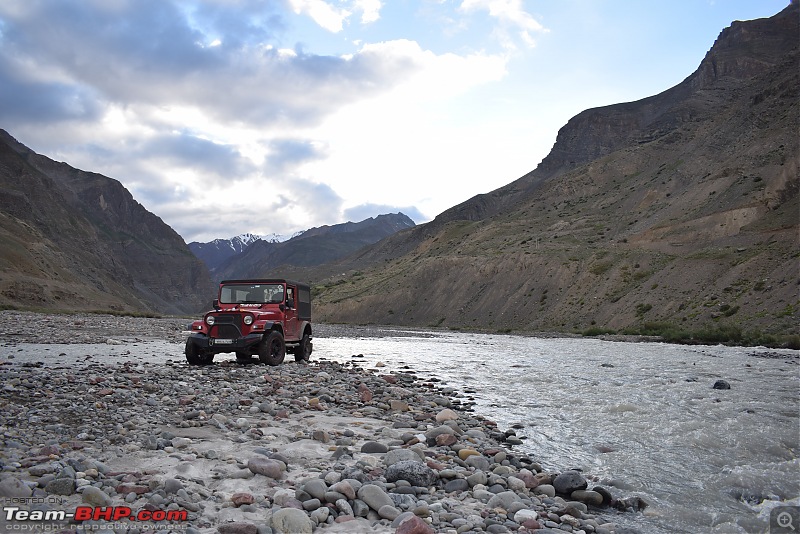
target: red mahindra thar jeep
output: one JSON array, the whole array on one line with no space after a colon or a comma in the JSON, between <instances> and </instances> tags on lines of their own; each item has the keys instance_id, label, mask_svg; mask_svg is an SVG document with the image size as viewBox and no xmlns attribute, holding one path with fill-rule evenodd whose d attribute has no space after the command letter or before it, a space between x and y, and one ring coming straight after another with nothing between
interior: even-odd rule
<instances>
[{"instance_id":1,"label":"red mahindra thar jeep","mask_svg":"<svg viewBox=\"0 0 800 534\"><path fill-rule=\"evenodd\" d=\"M249 362L255 354L262 363L275 366L282 363L287 352L293 353L297 362L307 361L312 351L311 304L310 287L306 284L284 279L258 279L254 280L230 280L221 282L218 295L213 304L214 310L206 313L202 320L195 321L188 326L191 331L186 343L185 353L188 364L207 365L212 363L215 354L235 352L238 361Z\"/></svg>"}]
</instances>

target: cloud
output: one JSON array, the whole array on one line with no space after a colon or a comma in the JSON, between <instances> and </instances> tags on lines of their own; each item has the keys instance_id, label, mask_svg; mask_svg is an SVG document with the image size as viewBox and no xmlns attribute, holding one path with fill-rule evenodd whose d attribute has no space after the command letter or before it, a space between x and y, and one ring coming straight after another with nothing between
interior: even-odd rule
<instances>
[{"instance_id":1,"label":"cloud","mask_svg":"<svg viewBox=\"0 0 800 534\"><path fill-rule=\"evenodd\" d=\"M354 3L354 7L362 12L361 21L364 24L372 23L380 19L380 11L382 7L382 2L379 0L356 0Z\"/></svg>"},{"instance_id":2,"label":"cloud","mask_svg":"<svg viewBox=\"0 0 800 534\"><path fill-rule=\"evenodd\" d=\"M361 24L368 24L379 20L382 4L381 0L353 0L348 7L335 7L330 3L323 0L287 0L295 13L308 16L321 27L333 33L341 32L351 16L356 12L361 12Z\"/></svg>"},{"instance_id":3,"label":"cloud","mask_svg":"<svg viewBox=\"0 0 800 534\"><path fill-rule=\"evenodd\" d=\"M253 22L248 11L223 11L206 2L194 11L184 11L164 0L140 0L136 2L90 2L79 0L43 2L9 0L0 4L1 42L0 54L18 70L15 79L29 78L32 89L44 92L55 86L60 94L94 93L99 101L124 105L173 106L201 109L216 121L262 127L266 124L316 124L337 108L385 90L409 73L397 63L387 67L371 56L354 55L347 57L313 55L299 49L280 48L275 34L285 25L278 13L265 15ZM318 9L321 2L302 0L302 9ZM365 3L363 7L375 16L375 7Z\"/></svg>"},{"instance_id":4,"label":"cloud","mask_svg":"<svg viewBox=\"0 0 800 534\"><path fill-rule=\"evenodd\" d=\"M99 119L103 111L103 104L98 101L96 93L88 87L56 81L40 81L19 71L6 57L0 57L0 119L5 125L19 121L51 124L63 121L79 120L84 121L93 121Z\"/></svg>"},{"instance_id":5,"label":"cloud","mask_svg":"<svg viewBox=\"0 0 800 534\"><path fill-rule=\"evenodd\" d=\"M532 33L539 33L549 31L523 8L522 0L463 0L460 9L465 12L480 11L487 11L489 16L498 20L500 26L498 35L508 48L514 48L513 41L505 34L510 27L517 30L518 34L528 47L536 46Z\"/></svg>"},{"instance_id":6,"label":"cloud","mask_svg":"<svg viewBox=\"0 0 800 534\"><path fill-rule=\"evenodd\" d=\"M269 152L265 166L266 173L279 173L311 161L324 159L327 154L324 144L308 140L294 139L275 139L270 141L268 146Z\"/></svg>"},{"instance_id":7,"label":"cloud","mask_svg":"<svg viewBox=\"0 0 800 534\"><path fill-rule=\"evenodd\" d=\"M236 147L217 143L187 134L160 134L149 138L136 150L139 156L163 161L169 165L184 168L191 168L208 173L213 173L220 177L233 181L237 180L254 172L256 168L251 161L243 157Z\"/></svg>"},{"instance_id":8,"label":"cloud","mask_svg":"<svg viewBox=\"0 0 800 534\"><path fill-rule=\"evenodd\" d=\"M334 33L342 31L344 22L352 13L345 9L338 9L323 0L288 0L295 13L308 15L319 25L325 29Z\"/></svg>"}]
</instances>

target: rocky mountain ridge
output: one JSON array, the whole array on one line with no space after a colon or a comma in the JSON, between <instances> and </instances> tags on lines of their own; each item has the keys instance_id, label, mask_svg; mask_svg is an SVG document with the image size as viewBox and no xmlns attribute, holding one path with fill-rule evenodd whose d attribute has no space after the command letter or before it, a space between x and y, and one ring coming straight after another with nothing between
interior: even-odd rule
<instances>
[{"instance_id":1,"label":"rocky mountain ridge","mask_svg":"<svg viewBox=\"0 0 800 534\"><path fill-rule=\"evenodd\" d=\"M771 18L732 23L720 35L696 71L677 86L642 100L587 110L573 118L560 130L552 151L533 171L502 188L473 198L441 214L434 221L397 234L336 265L302 273L316 283L317 311L323 320L498 330L577 330L720 329L796 333L798 329L798 159L798 6L796 2Z\"/></svg>"},{"instance_id":2,"label":"rocky mountain ridge","mask_svg":"<svg viewBox=\"0 0 800 534\"><path fill-rule=\"evenodd\" d=\"M79 170L37 154L18 142L5 131L0 130L0 298L0 306L68 310L95 310L181 314L194 313L205 307L213 286L204 265L190 252L180 236L159 218L142 207L119 182L99 174Z\"/></svg>"}]
</instances>

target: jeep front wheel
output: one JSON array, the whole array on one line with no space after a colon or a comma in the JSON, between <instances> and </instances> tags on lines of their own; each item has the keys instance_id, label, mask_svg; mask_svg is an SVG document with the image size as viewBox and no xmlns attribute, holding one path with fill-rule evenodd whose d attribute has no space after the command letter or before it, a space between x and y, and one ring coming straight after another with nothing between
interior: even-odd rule
<instances>
[{"instance_id":1,"label":"jeep front wheel","mask_svg":"<svg viewBox=\"0 0 800 534\"><path fill-rule=\"evenodd\" d=\"M313 346L311 342L309 334L305 332L302 337L298 346L295 350L295 362L305 362L309 361Z\"/></svg>"},{"instance_id":2,"label":"jeep front wheel","mask_svg":"<svg viewBox=\"0 0 800 534\"><path fill-rule=\"evenodd\" d=\"M258 346L258 352L259 360L263 363L272 366L280 365L283 361L285 356L285 344L283 336L279 331L271 331L266 337Z\"/></svg>"},{"instance_id":3,"label":"jeep front wheel","mask_svg":"<svg viewBox=\"0 0 800 534\"><path fill-rule=\"evenodd\" d=\"M186 343L185 350L185 354L187 361L190 365L208 365L213 362L214 354L201 351L199 347L189 339Z\"/></svg>"}]
</instances>

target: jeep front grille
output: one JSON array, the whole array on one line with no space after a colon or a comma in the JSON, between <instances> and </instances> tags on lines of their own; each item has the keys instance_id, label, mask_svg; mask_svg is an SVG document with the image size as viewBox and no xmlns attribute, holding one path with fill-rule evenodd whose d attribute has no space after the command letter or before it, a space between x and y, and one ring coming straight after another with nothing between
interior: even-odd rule
<instances>
[{"instance_id":1,"label":"jeep front grille","mask_svg":"<svg viewBox=\"0 0 800 534\"><path fill-rule=\"evenodd\" d=\"M237 314L225 314L215 316L215 323L210 332L212 338L221 338L234 339L242 337L241 328L241 316Z\"/></svg>"}]
</instances>

